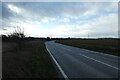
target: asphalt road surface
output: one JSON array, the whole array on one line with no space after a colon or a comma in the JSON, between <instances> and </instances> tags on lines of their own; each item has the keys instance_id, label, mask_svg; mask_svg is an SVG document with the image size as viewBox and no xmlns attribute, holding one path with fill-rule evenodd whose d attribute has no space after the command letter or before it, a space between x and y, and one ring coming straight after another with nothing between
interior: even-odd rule
<instances>
[{"instance_id":1,"label":"asphalt road surface","mask_svg":"<svg viewBox=\"0 0 120 80\"><path fill-rule=\"evenodd\" d=\"M120 69L118 66L118 57L116 56L108 55L101 53L99 53L92 51L79 48L65 45L57 43L56 43L53 41L49 41L45 43L46 45L46 47L51 54L57 62L59 64L58 66L62 69L63 73L63 75L67 76L69 78L118 78L118 73Z\"/></svg>"}]
</instances>

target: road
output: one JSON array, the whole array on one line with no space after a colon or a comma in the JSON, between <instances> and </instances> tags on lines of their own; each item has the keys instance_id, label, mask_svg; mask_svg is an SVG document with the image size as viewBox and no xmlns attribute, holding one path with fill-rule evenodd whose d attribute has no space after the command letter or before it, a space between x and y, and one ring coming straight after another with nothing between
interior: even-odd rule
<instances>
[{"instance_id":1,"label":"road","mask_svg":"<svg viewBox=\"0 0 120 80\"><path fill-rule=\"evenodd\" d=\"M118 73L120 69L119 67L118 69L118 57L116 56L108 55L101 53L97 53L93 51L83 49L75 47L65 45L57 43L56 43L53 41L49 41L45 43L46 45L46 47L51 54L59 65L63 72L63 75L67 76L69 78L118 78Z\"/></svg>"}]
</instances>

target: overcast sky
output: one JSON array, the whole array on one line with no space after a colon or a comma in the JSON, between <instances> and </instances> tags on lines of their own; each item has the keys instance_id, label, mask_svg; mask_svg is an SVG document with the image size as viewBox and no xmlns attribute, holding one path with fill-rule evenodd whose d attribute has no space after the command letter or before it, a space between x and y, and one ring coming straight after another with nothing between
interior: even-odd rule
<instances>
[{"instance_id":1,"label":"overcast sky","mask_svg":"<svg viewBox=\"0 0 120 80\"><path fill-rule=\"evenodd\" d=\"M3 33L8 34L14 31L15 27L18 26L22 28L23 29L24 27L25 35L29 36L48 37L46 36L55 37L88 37L88 33L90 37L118 37L118 3L116 2L92 2L78 2L74 3L70 2L69 3L63 2L11 2L13 3L7 2L3 2L2 5L2 21L2 28L4 29L0 29L1 33L0 34Z\"/></svg>"}]
</instances>

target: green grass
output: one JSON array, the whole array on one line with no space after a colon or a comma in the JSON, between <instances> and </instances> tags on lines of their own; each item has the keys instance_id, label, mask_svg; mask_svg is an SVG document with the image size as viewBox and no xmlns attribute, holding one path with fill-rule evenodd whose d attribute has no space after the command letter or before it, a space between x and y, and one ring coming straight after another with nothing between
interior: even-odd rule
<instances>
[{"instance_id":1,"label":"green grass","mask_svg":"<svg viewBox=\"0 0 120 80\"><path fill-rule=\"evenodd\" d=\"M31 66L30 69L31 67L31 72L35 74L31 75L34 77L38 77L38 76L42 78L54 78L58 76L55 74L55 71L53 67L52 62L49 55L48 54L47 50L46 50L44 42L40 42L37 47L35 53L34 51L34 55L32 59L31 58L31 62L29 66Z\"/></svg>"},{"instance_id":2,"label":"green grass","mask_svg":"<svg viewBox=\"0 0 120 80\"><path fill-rule=\"evenodd\" d=\"M2 63L3 63L2 66L3 67L2 70L3 70L2 73L2 77L5 78L42 78L40 79L47 78L58 78L57 71L56 73L55 67L54 67L50 57L45 47L45 46L44 42L46 41L42 41L38 40L40 41L33 41L25 42L24 47L23 45L22 50L19 51L14 48L10 51L6 51L1 54L3 54L2 57L3 58Z\"/></svg>"},{"instance_id":3,"label":"green grass","mask_svg":"<svg viewBox=\"0 0 120 80\"><path fill-rule=\"evenodd\" d=\"M102 40L98 39L93 40L89 39L86 39L82 40L58 40L55 42L61 43L67 45L73 46L81 48L83 48L96 51L105 53L119 56L120 52L118 48L118 42L119 40L106 39Z\"/></svg>"}]
</instances>

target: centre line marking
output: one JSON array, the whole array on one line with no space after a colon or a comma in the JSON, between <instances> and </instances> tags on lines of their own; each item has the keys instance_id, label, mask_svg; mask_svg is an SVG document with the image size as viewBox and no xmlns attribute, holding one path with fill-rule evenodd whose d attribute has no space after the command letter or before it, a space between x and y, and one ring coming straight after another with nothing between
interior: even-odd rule
<instances>
[{"instance_id":1,"label":"centre line marking","mask_svg":"<svg viewBox=\"0 0 120 80\"><path fill-rule=\"evenodd\" d=\"M108 66L118 70L120 70L119 68L113 66L103 62L92 58L81 54L78 54L87 58L95 61Z\"/></svg>"}]
</instances>

